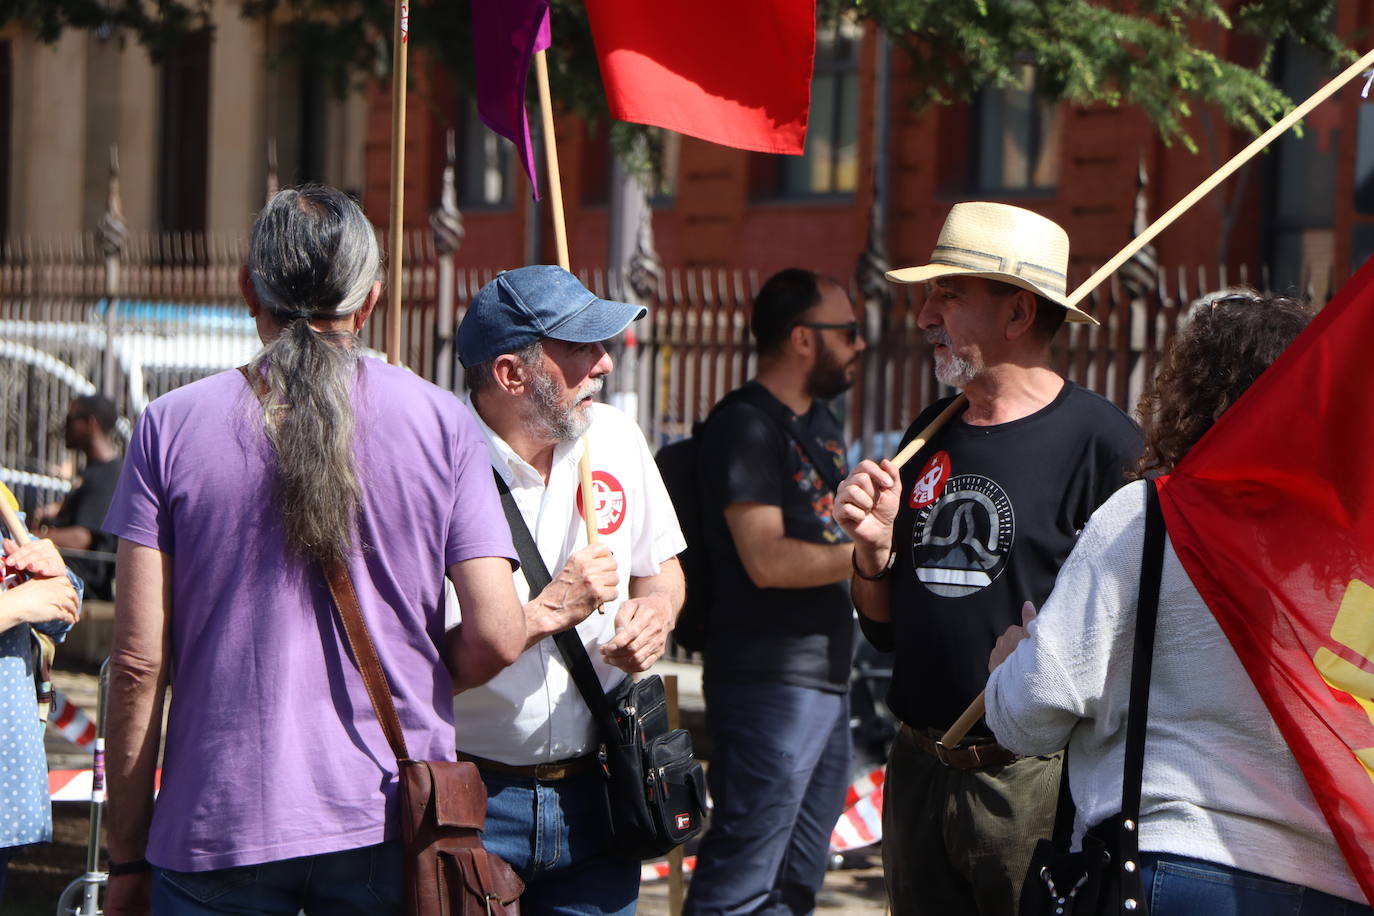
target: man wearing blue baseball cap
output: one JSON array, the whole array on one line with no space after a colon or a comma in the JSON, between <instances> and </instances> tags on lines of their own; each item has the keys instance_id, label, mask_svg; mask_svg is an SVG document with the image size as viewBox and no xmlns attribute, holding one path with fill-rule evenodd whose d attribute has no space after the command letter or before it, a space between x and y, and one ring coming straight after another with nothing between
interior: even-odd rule
<instances>
[{"instance_id":1,"label":"man wearing blue baseball cap","mask_svg":"<svg viewBox=\"0 0 1374 916\"><path fill-rule=\"evenodd\" d=\"M551 636L574 627L606 691L630 673L643 671L661 656L683 600L683 577L676 556L686 546L673 509L641 431L627 415L594 399L614 364L603 343L646 314L645 308L598 298L562 268L539 264L504 272L478 291L456 335L470 402L487 441L490 463L508 488L553 581L533 596L522 569L513 575L525 612L527 647L515 663L481 687L465 691L454 700L459 756L477 763L490 795L483 843L513 866L527 883L521 910L527 914L562 912L632 915L638 896L639 862L614 853L595 724ZM577 467L585 448L590 451L598 545L587 545Z\"/></svg>"}]
</instances>

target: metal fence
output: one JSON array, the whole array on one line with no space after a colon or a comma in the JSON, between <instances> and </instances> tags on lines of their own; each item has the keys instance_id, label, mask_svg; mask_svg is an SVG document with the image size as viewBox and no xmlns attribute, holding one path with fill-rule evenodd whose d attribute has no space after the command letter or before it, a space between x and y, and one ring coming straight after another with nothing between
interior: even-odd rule
<instances>
[{"instance_id":1,"label":"metal fence","mask_svg":"<svg viewBox=\"0 0 1374 916\"><path fill-rule=\"evenodd\" d=\"M61 241L11 240L0 251L0 474L28 507L62 496L74 471L73 458L63 446L61 423L71 397L101 389L115 400L128 427L150 400L182 384L247 361L259 347L255 329L237 293L238 271L245 253L245 239L202 235L134 235L120 253L108 254L94 234ZM667 270L646 303L651 312L612 347L619 364L608 385L609 397L634 414L654 448L687 434L721 396L753 374L748 324L749 305L763 277L748 268ZM1096 292L1086 306L1102 326L1071 325L1058 337L1052 356L1059 372L1130 410L1187 303L1204 291L1247 279L1245 271L1159 272L1157 290L1134 299L1113 283ZM861 454L877 454L940 392L917 322L920 301L909 287L894 287L891 300L867 306L869 349L862 381L838 406ZM403 360L414 372L456 391L462 385L450 337L472 296L498 269L455 265L437 253L430 230L408 232L402 283L405 304ZM580 272L584 283L601 296L629 299L628 286L620 275L594 269ZM385 321L375 319L364 332L364 344L381 354Z\"/></svg>"}]
</instances>

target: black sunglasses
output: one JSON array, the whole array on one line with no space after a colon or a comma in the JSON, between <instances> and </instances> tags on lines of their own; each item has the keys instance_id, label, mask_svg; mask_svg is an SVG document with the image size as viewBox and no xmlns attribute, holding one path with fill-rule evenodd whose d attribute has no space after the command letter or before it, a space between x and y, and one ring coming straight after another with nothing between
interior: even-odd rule
<instances>
[{"instance_id":1,"label":"black sunglasses","mask_svg":"<svg viewBox=\"0 0 1374 916\"><path fill-rule=\"evenodd\" d=\"M859 323L856 321L841 323L803 322L797 326L820 330L827 329L846 331L850 345L856 343L859 336Z\"/></svg>"}]
</instances>

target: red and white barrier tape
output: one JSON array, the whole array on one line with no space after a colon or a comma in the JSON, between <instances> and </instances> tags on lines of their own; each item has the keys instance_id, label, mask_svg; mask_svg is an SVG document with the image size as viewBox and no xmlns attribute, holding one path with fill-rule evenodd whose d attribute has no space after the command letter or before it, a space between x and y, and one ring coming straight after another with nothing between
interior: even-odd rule
<instances>
[{"instance_id":1,"label":"red and white barrier tape","mask_svg":"<svg viewBox=\"0 0 1374 916\"><path fill-rule=\"evenodd\" d=\"M92 770L62 770L49 772L48 779L50 799L55 802L82 801L91 802L93 783Z\"/></svg>"},{"instance_id":2,"label":"red and white barrier tape","mask_svg":"<svg viewBox=\"0 0 1374 916\"><path fill-rule=\"evenodd\" d=\"M843 852L861 848L874 844L882 839L882 816L883 788L879 787L844 812L832 833L830 844L831 852Z\"/></svg>"},{"instance_id":3,"label":"red and white barrier tape","mask_svg":"<svg viewBox=\"0 0 1374 916\"><path fill-rule=\"evenodd\" d=\"M95 723L86 713L73 703L62 692L54 691L52 703L48 721L49 725L73 743L83 748L91 746L95 741L97 729Z\"/></svg>"},{"instance_id":4,"label":"red and white barrier tape","mask_svg":"<svg viewBox=\"0 0 1374 916\"><path fill-rule=\"evenodd\" d=\"M641 866L641 883L648 883L666 879L670 871L670 864L666 860L646 863ZM695 868L697 856L684 856L682 868L684 874L690 874Z\"/></svg>"},{"instance_id":5,"label":"red and white barrier tape","mask_svg":"<svg viewBox=\"0 0 1374 916\"><path fill-rule=\"evenodd\" d=\"M92 802L93 780L93 770L55 770L48 773L48 779L50 798L52 802ZM160 769L155 773L155 793L160 786ZM104 789L102 785L98 801L105 801Z\"/></svg>"},{"instance_id":6,"label":"red and white barrier tape","mask_svg":"<svg viewBox=\"0 0 1374 916\"><path fill-rule=\"evenodd\" d=\"M843 852L861 848L874 844L882 839L882 811L885 768L879 767L854 782L851 786L847 795L845 809L831 834L830 846L831 852Z\"/></svg>"},{"instance_id":7,"label":"red and white barrier tape","mask_svg":"<svg viewBox=\"0 0 1374 916\"><path fill-rule=\"evenodd\" d=\"M845 809L849 808L856 804L861 798L865 797L883 785L885 778L885 766L879 766L857 780L849 787L845 803Z\"/></svg>"}]
</instances>

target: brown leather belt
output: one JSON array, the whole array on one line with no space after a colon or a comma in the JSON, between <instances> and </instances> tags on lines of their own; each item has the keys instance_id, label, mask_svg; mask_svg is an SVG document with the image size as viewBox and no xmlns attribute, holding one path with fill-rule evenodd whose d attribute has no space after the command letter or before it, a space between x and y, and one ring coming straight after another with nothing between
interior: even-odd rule
<instances>
[{"instance_id":1,"label":"brown leather belt","mask_svg":"<svg viewBox=\"0 0 1374 916\"><path fill-rule=\"evenodd\" d=\"M966 770L980 769L1005 765L1017 760L1020 756L995 742L986 742L947 748L931 737L903 723L902 729L920 750L935 758L948 767Z\"/></svg>"},{"instance_id":2,"label":"brown leather belt","mask_svg":"<svg viewBox=\"0 0 1374 916\"><path fill-rule=\"evenodd\" d=\"M458 751L456 759L474 763L479 770L506 775L516 776L546 782L553 782L594 772L600 764L595 754L554 762L529 765L512 765L475 756Z\"/></svg>"}]
</instances>

